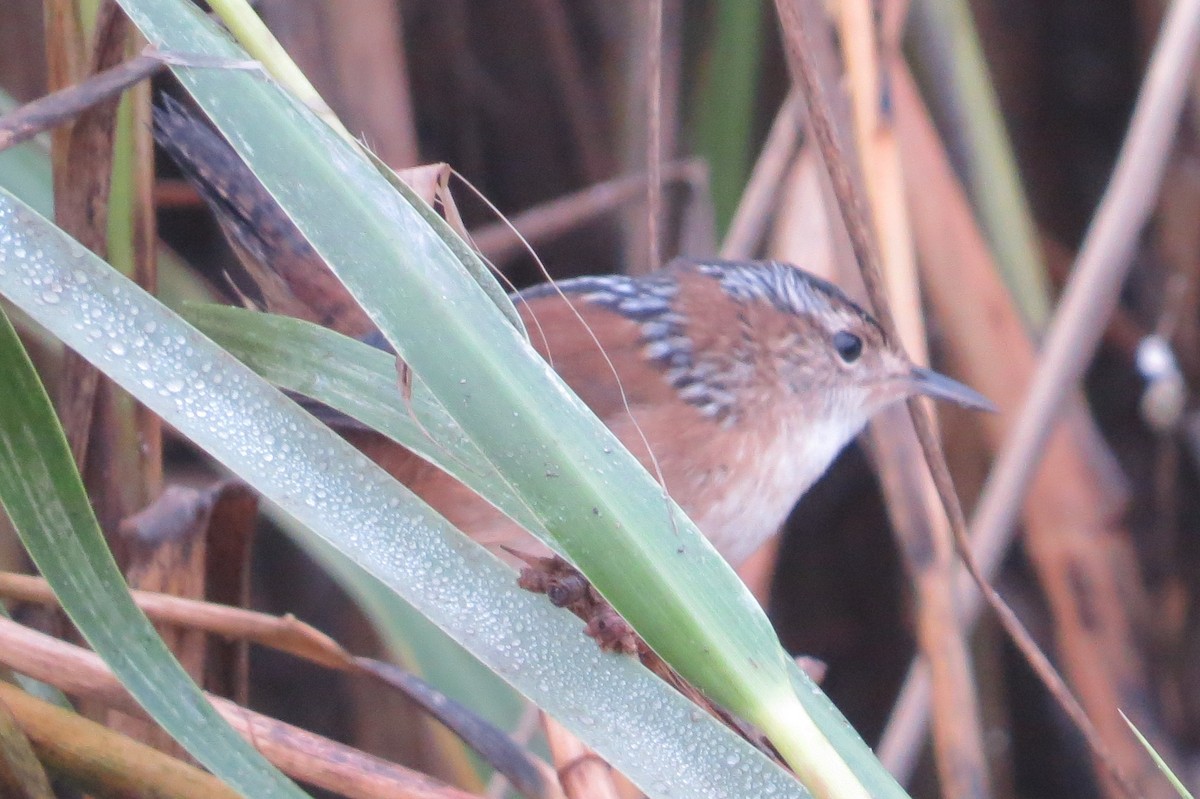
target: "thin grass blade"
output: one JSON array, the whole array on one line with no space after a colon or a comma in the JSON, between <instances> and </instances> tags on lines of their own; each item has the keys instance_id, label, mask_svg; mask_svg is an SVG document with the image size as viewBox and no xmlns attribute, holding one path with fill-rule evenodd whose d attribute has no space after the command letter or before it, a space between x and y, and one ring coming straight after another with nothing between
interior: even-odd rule
<instances>
[{"instance_id":1,"label":"thin grass blade","mask_svg":"<svg viewBox=\"0 0 1200 799\"><path fill-rule=\"evenodd\" d=\"M302 797L306 796L237 735L215 712L132 601L103 538L50 401L6 315L0 312L0 372L5 375L6 389L0 402L0 500L34 562L52 586L69 616L95 651L101 655L147 712L205 766L239 790L254 797ZM12 208L0 204L0 238L10 238L3 224L13 218ZM4 259L0 257L0 274L5 271Z\"/></svg>"},{"instance_id":2,"label":"thin grass blade","mask_svg":"<svg viewBox=\"0 0 1200 799\"><path fill-rule=\"evenodd\" d=\"M22 309L283 510L335 546L410 603L512 685L556 717L653 797L808 796L794 779L629 658L603 653L582 633L577 618L516 587L511 570L452 527L371 462L232 357L31 210L0 189L0 294ZM179 713L180 697L172 694L170 712ZM254 797L273 795L266 791L248 791ZM145 643L128 644L135 653ZM91 612L105 615L98 603Z\"/></svg>"}]
</instances>

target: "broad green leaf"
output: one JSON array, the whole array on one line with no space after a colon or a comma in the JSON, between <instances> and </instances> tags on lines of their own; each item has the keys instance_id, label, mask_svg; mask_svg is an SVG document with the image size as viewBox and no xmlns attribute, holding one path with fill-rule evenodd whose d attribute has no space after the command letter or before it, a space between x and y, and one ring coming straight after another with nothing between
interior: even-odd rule
<instances>
[{"instance_id":1,"label":"broad green leaf","mask_svg":"<svg viewBox=\"0 0 1200 799\"><path fill-rule=\"evenodd\" d=\"M601 592L664 658L712 698L762 727L804 780L823 796L859 796L889 793L900 791L857 743L850 754L840 753L804 709L792 685L792 664L759 607L730 569L631 456L536 355L460 262L433 223L406 201L355 145L338 135L262 76L243 71L175 66L175 74L425 384L556 541ZM186 0L118 0L151 44L164 51L238 59L242 53ZM848 756L868 765L859 776L846 763Z\"/></svg>"},{"instance_id":2,"label":"broad green leaf","mask_svg":"<svg viewBox=\"0 0 1200 799\"><path fill-rule=\"evenodd\" d=\"M472 707L484 717L501 728L510 729L521 711L521 703L510 688L399 599L394 593L345 559L327 544L319 553L313 550L314 537L310 534L300 542L330 570L338 581L365 611L391 651L404 654L406 663L413 663L432 683L449 696ZM39 140L0 152L0 184L48 217L53 211L51 171L48 152ZM160 297L169 307L178 307L184 299L196 302L210 301L206 288L167 248L159 246ZM16 674L17 679L27 691L68 708L65 698L51 687ZM0 90L0 113L6 113L18 104ZM12 321L23 334L29 326L24 324L23 316Z\"/></svg>"},{"instance_id":3,"label":"broad green leaf","mask_svg":"<svg viewBox=\"0 0 1200 799\"><path fill-rule=\"evenodd\" d=\"M600 652L573 616L516 587L512 570L449 525L371 462L212 342L7 193L0 190L0 293L261 493L263 497L332 544L406 600L517 689L561 721L653 797L806 796L806 791L789 775L627 657ZM109 657L134 658L153 644L137 641ZM187 703L172 694L171 714ZM105 604L95 603L89 611L102 617ZM129 676L135 688L144 675ZM270 793L249 791L255 799Z\"/></svg>"},{"instance_id":4,"label":"broad green leaf","mask_svg":"<svg viewBox=\"0 0 1200 799\"><path fill-rule=\"evenodd\" d=\"M321 565L353 599L370 620L375 630L398 664L420 676L448 697L467 707L501 730L514 734L529 706L516 691L384 583L346 556L325 539L268 506L266 511L276 525ZM463 744L461 749L480 778L488 777L493 770ZM443 752L443 756L457 760L459 752Z\"/></svg>"},{"instance_id":5,"label":"broad green leaf","mask_svg":"<svg viewBox=\"0 0 1200 799\"><path fill-rule=\"evenodd\" d=\"M549 537L537 516L526 506L440 404L418 385L405 402L398 389L395 357L367 344L301 320L228 306L203 305L184 308L183 316L275 386L310 397L382 433L451 474L527 528Z\"/></svg>"},{"instance_id":6,"label":"broad green leaf","mask_svg":"<svg viewBox=\"0 0 1200 799\"><path fill-rule=\"evenodd\" d=\"M194 305L182 309L186 318L274 385L313 398L375 429L431 460L490 498L499 509L518 519L526 509L515 498L509 499L490 479L485 464L476 464L470 447L457 448L462 434L440 406L430 400L426 393L414 388L410 415L398 405L393 357L370 346L305 321L226 306ZM818 721L826 735L855 766L869 772L879 764L828 698L794 665L790 668L793 684L807 711ZM387 625L386 600L368 585L357 584L336 561L325 560L351 589L353 593ZM438 674L428 676L449 694L471 705L469 689L438 682ZM413 416L421 420L423 429L439 443L436 447L415 423ZM466 464L479 465L477 470L463 470Z\"/></svg>"},{"instance_id":7,"label":"broad green leaf","mask_svg":"<svg viewBox=\"0 0 1200 799\"><path fill-rule=\"evenodd\" d=\"M54 589L64 609L86 639L149 714L207 768L245 794L256 797L301 797L305 796L220 718L135 605L104 541L50 401L6 315L0 312L0 373L5 375L6 387L0 400L0 500L35 564ZM0 204L0 273L14 279L20 251L37 254L37 248L5 227L15 219L13 205ZM57 295L41 270L33 269L23 275L42 302Z\"/></svg>"},{"instance_id":8,"label":"broad green leaf","mask_svg":"<svg viewBox=\"0 0 1200 799\"><path fill-rule=\"evenodd\" d=\"M319 397L324 403L380 431L450 469L468 476L477 490L506 490L503 483L437 403L418 387L413 391L410 416L400 399L394 356L316 325L299 320L229 306L201 305L182 308L183 317L274 385L308 396ZM509 688L384 585L340 553L336 548L298 524L281 521L283 529L330 572L370 618L391 651L450 697L467 705L498 726L511 731L523 707Z\"/></svg>"},{"instance_id":9,"label":"broad green leaf","mask_svg":"<svg viewBox=\"0 0 1200 799\"><path fill-rule=\"evenodd\" d=\"M43 137L0 151L0 184L38 212L48 217L53 214L53 190L50 157ZM216 298L209 286L183 263L176 254L160 242L158 249L158 296L171 307L176 307L184 302L211 302ZM17 107L18 102L0 90L0 113L6 113ZM22 334L26 332L20 319L13 319Z\"/></svg>"},{"instance_id":10,"label":"broad green leaf","mask_svg":"<svg viewBox=\"0 0 1200 799\"><path fill-rule=\"evenodd\" d=\"M437 212L423 201L420 196L386 165L372 153L368 153L371 161L390 183L411 205L414 210L431 226L469 274L474 278L477 284L522 335L528 338L528 334L512 301L478 253L453 230Z\"/></svg>"},{"instance_id":11,"label":"broad green leaf","mask_svg":"<svg viewBox=\"0 0 1200 799\"><path fill-rule=\"evenodd\" d=\"M427 222L356 149L259 76L231 71L179 68L176 75L244 158L315 248L349 288L406 361L597 588L671 664L716 700L770 729L791 756L806 756L788 740L784 712L803 714L788 682L788 660L760 608L730 569L615 438L553 374L490 301ZM188 4L122 0L122 5L150 42L163 50L233 58L239 53ZM808 736L804 744L818 747L818 739Z\"/></svg>"}]
</instances>

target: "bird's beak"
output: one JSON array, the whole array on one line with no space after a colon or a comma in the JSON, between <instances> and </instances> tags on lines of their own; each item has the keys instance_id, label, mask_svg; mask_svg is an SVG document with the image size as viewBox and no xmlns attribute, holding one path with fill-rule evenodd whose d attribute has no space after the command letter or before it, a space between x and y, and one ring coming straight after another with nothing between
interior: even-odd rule
<instances>
[{"instance_id":1,"label":"bird's beak","mask_svg":"<svg viewBox=\"0 0 1200 799\"><path fill-rule=\"evenodd\" d=\"M912 367L909 376L910 384L914 393L952 402L966 408L991 412L997 412L995 404L976 391L961 383L934 371L919 367Z\"/></svg>"}]
</instances>

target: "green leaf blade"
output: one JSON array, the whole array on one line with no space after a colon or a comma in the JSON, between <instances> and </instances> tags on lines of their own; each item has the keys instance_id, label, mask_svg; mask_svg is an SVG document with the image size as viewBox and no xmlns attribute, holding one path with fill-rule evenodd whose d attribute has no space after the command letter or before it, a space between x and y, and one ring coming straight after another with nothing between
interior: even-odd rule
<instances>
[{"instance_id":1,"label":"green leaf blade","mask_svg":"<svg viewBox=\"0 0 1200 799\"><path fill-rule=\"evenodd\" d=\"M6 315L0 312L0 372L6 375L6 391L0 407L0 500L39 570L52 585L65 610L92 647L100 654L143 707L206 767L248 796L301 798L305 796L220 718L167 648L129 596L122 577L105 544L51 403Z\"/></svg>"},{"instance_id":2,"label":"green leaf blade","mask_svg":"<svg viewBox=\"0 0 1200 799\"><path fill-rule=\"evenodd\" d=\"M809 754L815 739L790 678L791 663L757 603L727 565L628 452L533 352L422 213L405 201L362 153L262 76L237 70L175 66L173 71L316 250L351 291L418 376L601 593L673 667L720 704L756 723L770 724L775 744L812 784L826 784L832 772L858 796L865 792L838 752L824 748ZM240 52L190 4L181 0L118 0L151 44L163 51L238 58ZM864 777L878 795L900 793L878 766ZM344 542L348 554L366 558L383 552L363 550L352 540ZM849 756L871 758L860 740Z\"/></svg>"},{"instance_id":3,"label":"green leaf blade","mask_svg":"<svg viewBox=\"0 0 1200 799\"><path fill-rule=\"evenodd\" d=\"M256 488L267 499L329 541L439 625L509 683L551 713L654 797L809 796L794 779L630 659L600 652L573 616L516 587L512 571L434 514L385 473L204 336L7 194L0 190L0 293L100 368L109 377Z\"/></svg>"},{"instance_id":4,"label":"green leaf blade","mask_svg":"<svg viewBox=\"0 0 1200 799\"><path fill-rule=\"evenodd\" d=\"M764 614L729 567L612 435L533 352L421 215L399 197L384 177L348 143L256 75L182 68L176 74L393 344L450 413L598 589L675 668L721 703L752 718L767 703L791 695L787 658ZM148 39L162 50L230 56L235 52L206 26L189 22L173 5L122 0L122 4Z\"/></svg>"}]
</instances>

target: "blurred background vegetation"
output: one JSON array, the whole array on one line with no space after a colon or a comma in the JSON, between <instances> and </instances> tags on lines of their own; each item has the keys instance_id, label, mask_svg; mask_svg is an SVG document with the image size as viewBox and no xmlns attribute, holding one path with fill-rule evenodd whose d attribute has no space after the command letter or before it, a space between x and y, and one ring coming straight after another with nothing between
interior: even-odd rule
<instances>
[{"instance_id":1,"label":"blurred background vegetation","mask_svg":"<svg viewBox=\"0 0 1200 799\"><path fill-rule=\"evenodd\" d=\"M652 249L647 232L647 176L655 127L663 173L661 258L720 253L760 153L782 158L742 255L831 258L827 235L802 227L821 191L807 188L815 150L796 114L781 113L791 85L774 5L760 0L664 0L661 49L652 47L650 3L591 0L261 0L255 7L341 118L393 168L446 161L527 234L552 277L648 269ZM1043 490L1042 525L1078 528L1057 545L1104 556L1089 566L1014 546L996 582L1058 664L1091 659L1135 664L1070 680L1109 680L1185 780L1195 775L1200 744L1200 485L1196 482L1200 424L1189 409L1164 424L1147 415L1137 349L1149 333L1163 334L1177 356L1185 392L1200 379L1200 331L1196 285L1200 254L1200 83L1193 84L1154 215L1139 243L1135 266L1087 379L1088 433L1073 438L1076 467L1061 482L1086 486L1064 496ZM1005 274L1035 340L1109 178L1165 5L1157 0L974 0L970 7L1032 218L1033 260L1024 276ZM871 745L879 742L916 649L912 585L867 450L855 445L797 507L777 548L763 554L747 574L790 652L818 658L828 666L823 687ZM251 646L247 701L257 710L476 790L482 785L463 755L410 704L368 682ZM1076 734L994 624L985 618L971 639L975 683L983 710L985 750L997 797L1089 797L1103 794L1094 766ZM435 676L449 693L479 673L412 619L380 631L363 611L369 589L355 588L305 541L263 522L243 552L250 607L309 621L355 653L439 663ZM903 47L954 167L998 262L1023 234L998 228L987 204L1005 157L980 149L978 98L953 76L966 64L951 2L913 0ZM231 298L226 279L234 258L202 201L161 157L155 191L161 240L181 258L160 273L163 295ZM18 103L48 91L42 1L6 0L0 6L0 87ZM457 186L454 198L482 248L517 288L542 279L538 267L479 200ZM977 421L947 410L941 418L958 487L969 506L995 447ZM1121 653L1078 635L1055 597L1073 586L1078 601L1122 618ZM934 312L927 321L933 357L964 373L962 359L1004 358L1004 343L970 354L946 344L969 336L952 314ZM47 192L49 176L46 152L25 147L0 159L0 183ZM165 482L205 487L214 477L187 443L165 432ZM927 746L912 767L912 794L938 796L936 772ZM494 704L480 710L511 729L520 723L515 699L495 684ZM922 213L911 195L946 191L906 163L910 215ZM29 568L13 538L0 531L0 568L18 572ZM869 4L880 32L908 4L887 1ZM13 605L20 618L51 629L62 622L30 606ZM652 124L650 85L661 68L661 110ZM877 99L885 121L896 107L886 78ZM983 301L964 290L956 301L967 308Z\"/></svg>"}]
</instances>

